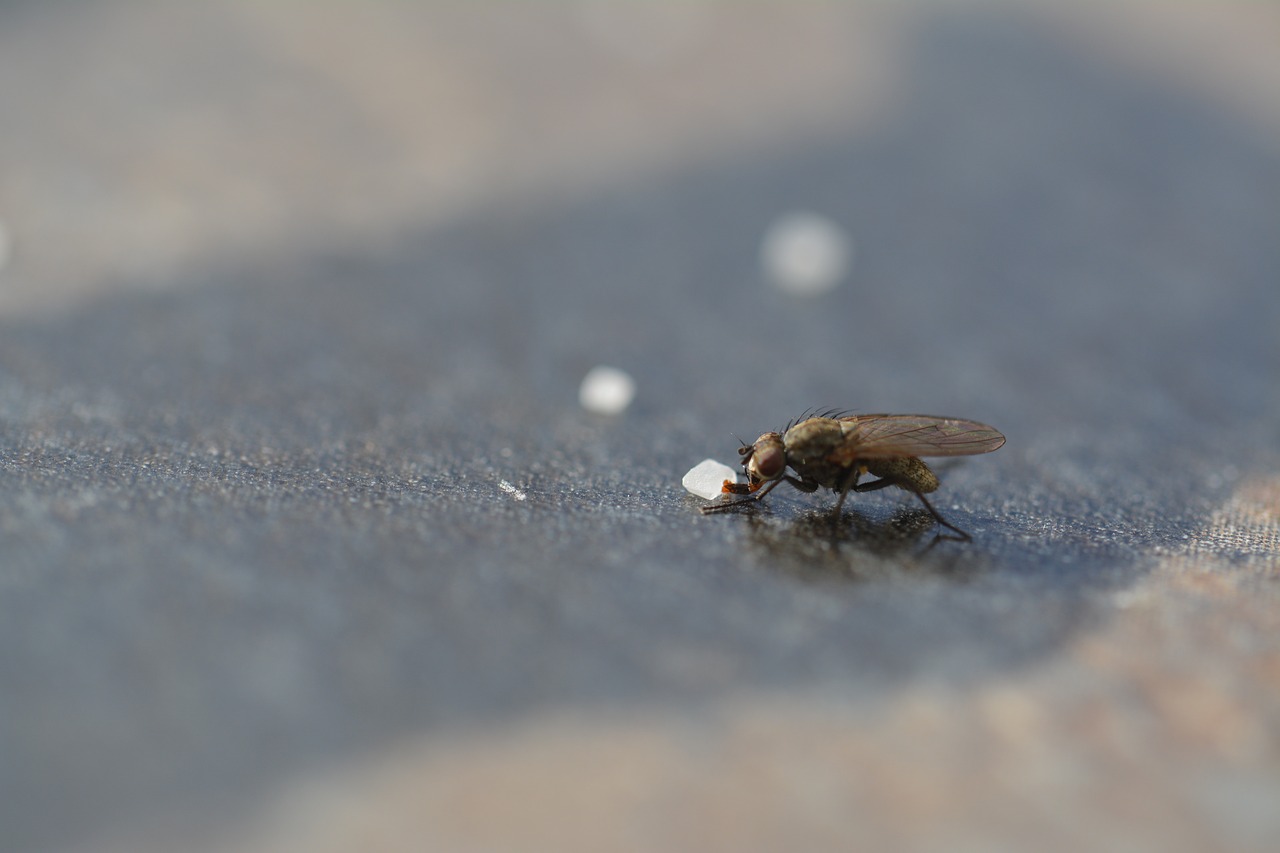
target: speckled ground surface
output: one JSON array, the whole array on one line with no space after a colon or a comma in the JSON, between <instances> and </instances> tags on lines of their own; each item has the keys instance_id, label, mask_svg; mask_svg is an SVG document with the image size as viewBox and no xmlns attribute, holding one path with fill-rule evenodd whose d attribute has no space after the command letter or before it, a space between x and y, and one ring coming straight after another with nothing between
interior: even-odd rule
<instances>
[{"instance_id":1,"label":"speckled ground surface","mask_svg":"<svg viewBox=\"0 0 1280 853\"><path fill-rule=\"evenodd\" d=\"M0 218L11 243L0 294L0 849L467 849L1264 849L1280 830L1280 118L1280 63L1268 54L1280 17L1253 3L1211 18L1134 3L1052 17L1007 9L958 14L865 7L477 10L466 6L195 4L156 13L147 4L98 2L70 10L15 1L0 6ZM933 543L933 521L903 496L861 495L835 520L830 497L778 489L759 510L704 517L678 483L686 469L814 406L947 414L992 422L1010 439L997 454L941 465L937 506L975 541ZM788 210L816 210L843 226L858 247L847 283L807 301L773 290L759 269L760 236ZM580 377L601 362L625 368L638 382L637 402L616 418L587 414L576 403Z\"/></svg>"}]
</instances>

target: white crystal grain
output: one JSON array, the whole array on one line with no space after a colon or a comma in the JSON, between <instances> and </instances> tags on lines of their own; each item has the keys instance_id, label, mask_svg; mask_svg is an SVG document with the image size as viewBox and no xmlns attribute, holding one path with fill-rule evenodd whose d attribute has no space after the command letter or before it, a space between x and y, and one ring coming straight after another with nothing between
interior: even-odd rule
<instances>
[{"instance_id":1,"label":"white crystal grain","mask_svg":"<svg viewBox=\"0 0 1280 853\"><path fill-rule=\"evenodd\" d=\"M505 480L500 480L499 486L502 491L510 495L517 501L525 501L528 495L523 491L517 488L512 484Z\"/></svg>"},{"instance_id":2,"label":"white crystal grain","mask_svg":"<svg viewBox=\"0 0 1280 853\"><path fill-rule=\"evenodd\" d=\"M717 498L722 492L722 485L725 480L736 481L738 471L716 460L708 458L699 463L687 472L682 479L682 486L694 495L710 500Z\"/></svg>"}]
</instances>

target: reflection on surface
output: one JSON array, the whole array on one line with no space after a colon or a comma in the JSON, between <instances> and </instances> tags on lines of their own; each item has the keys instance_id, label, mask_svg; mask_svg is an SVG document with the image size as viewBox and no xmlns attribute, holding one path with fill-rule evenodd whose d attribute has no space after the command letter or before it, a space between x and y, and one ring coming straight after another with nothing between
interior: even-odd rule
<instances>
[{"instance_id":1,"label":"reflection on surface","mask_svg":"<svg viewBox=\"0 0 1280 853\"><path fill-rule=\"evenodd\" d=\"M923 509L906 507L881 520L855 510L814 509L787 520L775 518L764 506L764 512L752 512L746 534L757 558L770 567L806 579L836 578L867 579L898 571L924 571L951 574L958 578L969 575L982 552L956 540Z\"/></svg>"}]
</instances>

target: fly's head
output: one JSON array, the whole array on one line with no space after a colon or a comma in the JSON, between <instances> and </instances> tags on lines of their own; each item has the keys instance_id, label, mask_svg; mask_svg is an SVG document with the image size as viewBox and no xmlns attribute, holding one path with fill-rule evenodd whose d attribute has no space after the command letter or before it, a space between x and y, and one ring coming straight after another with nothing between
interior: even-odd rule
<instances>
[{"instance_id":1,"label":"fly's head","mask_svg":"<svg viewBox=\"0 0 1280 853\"><path fill-rule=\"evenodd\" d=\"M732 483L726 480L722 488L722 492L740 494L754 493L764 485L781 477L787 466L786 452L782 435L776 432L769 432L760 436L752 445L740 447L738 452L748 480L746 484Z\"/></svg>"}]
</instances>

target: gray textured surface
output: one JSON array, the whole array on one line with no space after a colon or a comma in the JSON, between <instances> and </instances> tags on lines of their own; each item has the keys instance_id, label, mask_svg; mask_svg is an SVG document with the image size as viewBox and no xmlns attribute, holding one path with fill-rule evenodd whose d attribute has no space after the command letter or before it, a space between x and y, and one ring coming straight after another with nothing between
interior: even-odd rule
<instances>
[{"instance_id":1,"label":"gray textured surface","mask_svg":"<svg viewBox=\"0 0 1280 853\"><path fill-rule=\"evenodd\" d=\"M43 314L0 318L0 820L7 850L46 846L165 807L223 801L398 737L515 720L551 709L690 708L747 692L833 690L855 702L883 699L920 684L968 685L1041 667L1112 614L1109 596L1136 585L1161 558L1194 550L1240 568L1277 555L1253 541L1209 536L1213 514L1246 479L1280 472L1280 153L1274 136L1154 80L1110 74L1027 26L953 18L926 24L915 36L893 118L871 131L796 141L765 153L729 151L715 163L605 186L572 201L536 198L483 205L466 217L380 247L274 252L190 269L172 290L107 292ZM908 499L865 495L835 524L822 512L832 498L778 489L759 511L703 518L678 479L705 455L731 462L736 445L814 405L873 411L929 411L992 422L1010 438L999 453L943 467L937 506L976 540L928 547L934 526ZM757 269L757 241L774 216L794 207L820 210L847 227L859 246L850 284L819 300L797 301L770 289ZM575 405L578 379L597 362L621 365L638 380L639 400L620 418L591 417ZM1275 680L1257 687L1272 736L1278 723ZM1275 598L1272 575L1254 593ZM1193 667L1232 666L1207 656Z\"/></svg>"}]
</instances>

